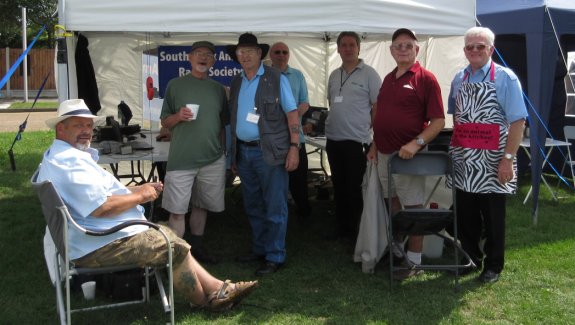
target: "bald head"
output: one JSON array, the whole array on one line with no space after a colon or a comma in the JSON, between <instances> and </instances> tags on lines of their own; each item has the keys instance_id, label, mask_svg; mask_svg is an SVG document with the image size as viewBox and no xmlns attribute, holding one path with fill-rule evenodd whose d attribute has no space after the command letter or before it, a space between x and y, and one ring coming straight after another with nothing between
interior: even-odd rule
<instances>
[{"instance_id":1,"label":"bald head","mask_svg":"<svg viewBox=\"0 0 575 325\"><path fill-rule=\"evenodd\" d=\"M280 70L280 71L284 71L287 69L290 55L288 46L282 42L277 42L272 45L270 52L270 58L272 62L272 66Z\"/></svg>"}]
</instances>

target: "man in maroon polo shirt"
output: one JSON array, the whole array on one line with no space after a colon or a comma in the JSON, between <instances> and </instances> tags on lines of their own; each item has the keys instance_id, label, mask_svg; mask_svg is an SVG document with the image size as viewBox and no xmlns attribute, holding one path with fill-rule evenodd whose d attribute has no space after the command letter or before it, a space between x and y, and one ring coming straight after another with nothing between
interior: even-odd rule
<instances>
[{"instance_id":1,"label":"man in maroon polo shirt","mask_svg":"<svg viewBox=\"0 0 575 325\"><path fill-rule=\"evenodd\" d=\"M425 178L421 176L394 175L391 191L388 187L388 178L387 163L392 154L397 151L401 159L410 159L421 150L433 139L437 136L444 126L445 119L440 87L434 75L429 71L423 68L416 60L419 48L415 34L409 29L402 28L395 31L392 37L391 53L398 66L385 77L379 93L373 127L374 133L374 140L366 159L376 161L380 181L387 204L391 204L393 212L399 210L402 205L405 209L414 208L421 208L424 202L425 186ZM423 236L410 236L407 249L407 257L413 264L421 264L421 255L423 243ZM421 273L421 270L398 270L394 274L395 280L403 280Z\"/></svg>"}]
</instances>

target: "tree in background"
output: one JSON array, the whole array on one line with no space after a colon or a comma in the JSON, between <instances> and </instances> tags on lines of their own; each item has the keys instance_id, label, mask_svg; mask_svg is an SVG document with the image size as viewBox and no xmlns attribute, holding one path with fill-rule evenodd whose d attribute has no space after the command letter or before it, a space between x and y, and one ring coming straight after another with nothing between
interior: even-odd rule
<instances>
[{"instance_id":1,"label":"tree in background","mask_svg":"<svg viewBox=\"0 0 575 325\"><path fill-rule=\"evenodd\" d=\"M0 0L0 48L8 47L15 48L22 48L22 36L21 31L22 19L21 7L27 8L27 35L28 43L39 31L46 24L46 30L37 42L35 47L54 48L55 43L54 28L57 22L57 15L53 16L57 9L57 0Z\"/></svg>"}]
</instances>

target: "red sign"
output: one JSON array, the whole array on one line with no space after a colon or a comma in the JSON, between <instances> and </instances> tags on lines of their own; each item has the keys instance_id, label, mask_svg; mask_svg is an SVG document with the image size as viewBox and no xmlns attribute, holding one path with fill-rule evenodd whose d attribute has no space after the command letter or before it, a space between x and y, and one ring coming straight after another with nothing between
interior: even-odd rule
<instances>
[{"instance_id":1,"label":"red sign","mask_svg":"<svg viewBox=\"0 0 575 325\"><path fill-rule=\"evenodd\" d=\"M451 146L475 149L495 150L499 149L499 125L495 124L467 123L455 125L451 141Z\"/></svg>"}]
</instances>

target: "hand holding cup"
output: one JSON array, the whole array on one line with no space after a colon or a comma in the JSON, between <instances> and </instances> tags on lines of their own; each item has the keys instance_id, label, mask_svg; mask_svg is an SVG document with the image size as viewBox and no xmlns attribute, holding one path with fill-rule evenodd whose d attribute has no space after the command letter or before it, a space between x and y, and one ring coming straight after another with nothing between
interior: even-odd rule
<instances>
[{"instance_id":1,"label":"hand holding cup","mask_svg":"<svg viewBox=\"0 0 575 325\"><path fill-rule=\"evenodd\" d=\"M180 120L183 121L191 121L192 119L192 112L189 108L185 107L182 107L179 112L178 115Z\"/></svg>"},{"instance_id":2,"label":"hand holding cup","mask_svg":"<svg viewBox=\"0 0 575 325\"><path fill-rule=\"evenodd\" d=\"M199 105L197 104L186 104L186 112L184 112L189 114L185 114L187 122L188 121L196 120L198 115L199 109Z\"/></svg>"}]
</instances>

